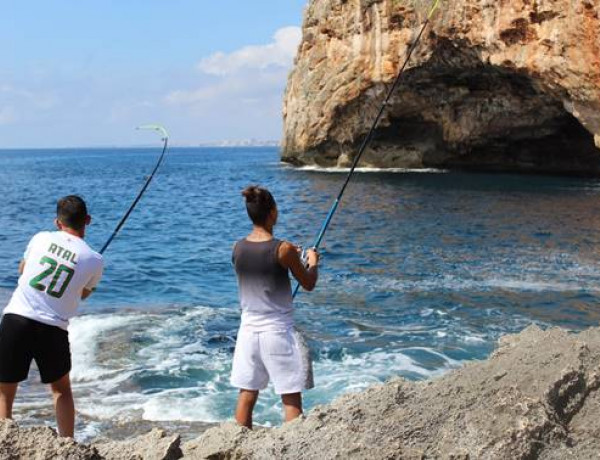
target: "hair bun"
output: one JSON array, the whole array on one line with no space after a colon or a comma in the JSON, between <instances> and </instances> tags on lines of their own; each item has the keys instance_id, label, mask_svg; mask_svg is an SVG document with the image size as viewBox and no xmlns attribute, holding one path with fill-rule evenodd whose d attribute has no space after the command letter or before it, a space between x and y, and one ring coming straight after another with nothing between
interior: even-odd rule
<instances>
[{"instance_id":1,"label":"hair bun","mask_svg":"<svg viewBox=\"0 0 600 460\"><path fill-rule=\"evenodd\" d=\"M276 203L271 193L267 189L257 185L250 185L241 192L246 201L246 207L250 218L255 225L264 225L272 211L276 208Z\"/></svg>"},{"instance_id":2,"label":"hair bun","mask_svg":"<svg viewBox=\"0 0 600 460\"><path fill-rule=\"evenodd\" d=\"M252 203L260 201L261 190L260 187L256 186L249 186L241 192L245 199L247 203Z\"/></svg>"}]
</instances>

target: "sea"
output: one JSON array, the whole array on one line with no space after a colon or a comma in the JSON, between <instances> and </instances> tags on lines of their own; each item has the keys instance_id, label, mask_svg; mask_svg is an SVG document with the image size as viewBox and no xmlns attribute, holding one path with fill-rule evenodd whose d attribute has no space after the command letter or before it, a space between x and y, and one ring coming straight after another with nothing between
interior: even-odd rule
<instances>
[{"instance_id":1,"label":"sea","mask_svg":"<svg viewBox=\"0 0 600 460\"><path fill-rule=\"evenodd\" d=\"M361 169L352 180L323 243L319 284L313 292L300 292L295 301L295 320L308 338L315 360L316 388L304 394L306 410L395 377L417 380L437 377L470 361L486 359L494 349L499 337L535 325L544 328L559 326L574 331L598 325L600 312L600 180L544 176L403 170L385 171ZM228 383L240 316L236 280L230 257L233 243L251 231L240 191L249 184L259 184L272 190L280 210L276 236L306 247L311 245L345 177L345 171L314 168L299 169L280 163L277 148L173 148L135 211L105 254L105 275L97 292L80 306L80 315L71 321L72 377L77 409L77 439L130 436L158 426L194 437L213 424L232 419L237 390ZM87 200L93 221L85 238L96 249L104 243L150 173L160 153L159 147L139 149L0 150L0 308L6 304L17 282L17 266L29 239L40 230L52 230L57 198L77 193ZM34 366L16 398L15 417L23 425L55 425L50 396ZM254 420L263 427L280 425L282 407L271 387L260 394Z\"/></svg>"}]
</instances>

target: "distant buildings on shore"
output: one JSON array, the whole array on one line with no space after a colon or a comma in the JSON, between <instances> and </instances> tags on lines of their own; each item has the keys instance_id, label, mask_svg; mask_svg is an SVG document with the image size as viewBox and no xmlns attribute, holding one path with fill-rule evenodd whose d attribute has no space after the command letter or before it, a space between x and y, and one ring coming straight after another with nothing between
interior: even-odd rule
<instances>
[{"instance_id":1,"label":"distant buildings on shore","mask_svg":"<svg viewBox=\"0 0 600 460\"><path fill-rule=\"evenodd\" d=\"M211 142L206 142L198 144L195 146L204 147L280 147L281 143L277 140L266 140L248 139L243 140L227 140Z\"/></svg>"}]
</instances>

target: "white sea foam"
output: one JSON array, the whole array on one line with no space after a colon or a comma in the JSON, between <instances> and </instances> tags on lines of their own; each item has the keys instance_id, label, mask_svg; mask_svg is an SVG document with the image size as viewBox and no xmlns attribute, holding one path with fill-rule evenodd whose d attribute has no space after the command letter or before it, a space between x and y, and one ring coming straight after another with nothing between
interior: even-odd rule
<instances>
[{"instance_id":1,"label":"white sea foam","mask_svg":"<svg viewBox=\"0 0 600 460\"><path fill-rule=\"evenodd\" d=\"M74 356L74 381L81 413L97 421L125 422L140 419L155 421L219 422L231 417L238 391L228 384L232 355L225 349L207 348L204 344L206 322L219 313L211 309L200 307L181 312L147 313L84 316L73 321L71 336ZM315 362L316 389L306 394L308 404L325 403L343 393L359 391L397 375L402 375L414 378L429 378L461 364L433 348L400 348L394 343L387 349L380 348L362 353L352 353L345 349L335 358L323 357ZM262 392L256 411L257 422L277 423L281 413L280 398L270 390ZM114 356L104 347L114 338L132 337L134 332L145 338L134 349L115 341ZM435 330L417 324L397 326L411 334L435 334ZM197 381L189 380L189 375L202 375ZM361 333L357 328L351 335L359 337ZM99 340L105 341L101 350L97 345ZM435 310L426 310L427 315L437 314ZM129 352L122 356L124 346Z\"/></svg>"},{"instance_id":2,"label":"white sea foam","mask_svg":"<svg viewBox=\"0 0 600 460\"><path fill-rule=\"evenodd\" d=\"M492 278L483 281L484 285L489 287L515 291L542 291L561 292L585 290L587 291L600 292L600 287L597 287L576 282L551 282L533 279L502 279Z\"/></svg>"},{"instance_id":3,"label":"white sea foam","mask_svg":"<svg viewBox=\"0 0 600 460\"><path fill-rule=\"evenodd\" d=\"M69 336L72 352L72 360L73 368L71 374L72 381L91 381L96 380L102 377L114 376L119 370L109 369L99 364L96 359L96 354L99 338L108 331L128 326L132 324L136 321L136 317L132 315L125 316L111 315L88 315L75 318L71 321L69 332Z\"/></svg>"},{"instance_id":4,"label":"white sea foam","mask_svg":"<svg viewBox=\"0 0 600 460\"><path fill-rule=\"evenodd\" d=\"M170 420L201 421L214 421L222 418L217 412L211 411L208 401L222 386L222 374L226 373L230 363L230 355L202 347L201 338L204 334L204 326L208 318L215 317L214 309L199 307L186 311L182 314L156 314L92 315L79 318L73 322L71 335L74 360L73 374L77 391L84 394L78 398L78 407L83 414L96 419L125 421L140 418L157 421ZM208 381L198 381L195 386L147 392L133 383L138 376L146 375L161 378L176 377L190 369L200 369L211 372L213 378ZM141 345L136 354L124 356L110 356L110 351L102 350L105 362L99 362L97 344L100 339L110 340L113 333L121 340L130 336L133 330L152 340L147 344ZM122 348L129 344L115 343L116 353L123 353ZM198 339L190 335L190 329L196 329ZM204 400L209 407L202 410Z\"/></svg>"},{"instance_id":5,"label":"white sea foam","mask_svg":"<svg viewBox=\"0 0 600 460\"><path fill-rule=\"evenodd\" d=\"M467 335L462 338L464 342L469 343L485 343L486 341L484 337L472 335Z\"/></svg>"},{"instance_id":6,"label":"white sea foam","mask_svg":"<svg viewBox=\"0 0 600 460\"><path fill-rule=\"evenodd\" d=\"M353 328L348 332L348 336L352 337L356 339L360 338L362 331L361 330L357 328Z\"/></svg>"},{"instance_id":7,"label":"white sea foam","mask_svg":"<svg viewBox=\"0 0 600 460\"><path fill-rule=\"evenodd\" d=\"M213 423L222 421L216 413L215 409L216 395L203 395L195 397L184 397L184 395L172 395L161 393L157 395L153 396L144 403L142 407L143 413L142 415L143 419L151 421L184 421L189 422L200 421L208 423Z\"/></svg>"},{"instance_id":8,"label":"white sea foam","mask_svg":"<svg viewBox=\"0 0 600 460\"><path fill-rule=\"evenodd\" d=\"M453 359L444 354L437 351L431 348L427 347L411 347L406 350L419 350L424 352L435 356L445 363L444 368L437 369L429 373L428 376L438 375L441 371L442 372L448 368L454 368L460 366L461 362Z\"/></svg>"},{"instance_id":9,"label":"white sea foam","mask_svg":"<svg viewBox=\"0 0 600 460\"><path fill-rule=\"evenodd\" d=\"M106 392L102 386L102 381L97 381L97 389L84 397L78 399L78 411L87 416L101 420L128 421L139 418L143 407L144 402L148 399L149 396L137 391L133 388L128 392L123 391L116 393Z\"/></svg>"},{"instance_id":10,"label":"white sea foam","mask_svg":"<svg viewBox=\"0 0 600 460\"><path fill-rule=\"evenodd\" d=\"M407 374L417 375L424 379L437 375L449 369L459 366L460 362L452 359L430 348L413 347L403 350L388 351L380 349L358 355L344 354L341 360L324 359L315 363L316 382L319 387L324 388L343 387L347 391L360 390L372 384L382 382L391 376ZM411 350L418 350L438 357L440 361L444 363L440 368L433 370L428 369L405 353Z\"/></svg>"},{"instance_id":11,"label":"white sea foam","mask_svg":"<svg viewBox=\"0 0 600 460\"><path fill-rule=\"evenodd\" d=\"M76 441L81 442L86 442L93 439L97 438L101 431L100 428L100 424L96 422L92 422L88 421L89 422L85 423L81 429L77 429L75 433L75 437Z\"/></svg>"},{"instance_id":12,"label":"white sea foam","mask_svg":"<svg viewBox=\"0 0 600 460\"><path fill-rule=\"evenodd\" d=\"M428 292L442 289L452 291L482 290L497 289L516 292L575 292L579 291L594 292L600 292L600 286L584 282L551 282L534 278L501 278L497 277L476 279L462 278L451 276L444 276L439 278L414 281L393 279L381 280L374 286L367 282L366 284L372 287L398 291L418 291ZM427 309L422 315L430 314Z\"/></svg>"},{"instance_id":13,"label":"white sea foam","mask_svg":"<svg viewBox=\"0 0 600 460\"><path fill-rule=\"evenodd\" d=\"M433 168L390 168L368 167L357 167L355 170L356 173L389 173L404 174L409 173L432 174L437 174L448 173L449 170ZM285 167L301 171L317 172L322 173L346 173L350 172L350 167L324 167L313 165L309 165L296 167L287 163L281 163Z\"/></svg>"}]
</instances>

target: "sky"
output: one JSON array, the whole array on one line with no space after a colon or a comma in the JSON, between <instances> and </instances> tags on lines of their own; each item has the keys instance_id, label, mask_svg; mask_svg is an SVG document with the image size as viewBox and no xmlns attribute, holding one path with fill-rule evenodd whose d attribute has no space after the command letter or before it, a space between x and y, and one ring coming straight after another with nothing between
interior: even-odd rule
<instances>
[{"instance_id":1,"label":"sky","mask_svg":"<svg viewBox=\"0 0 600 460\"><path fill-rule=\"evenodd\" d=\"M282 133L282 102L285 85L301 36L301 27L306 0L0 0L0 135L0 148L41 148L138 145L149 143L148 135L133 129L140 124L159 123L168 128L172 144L187 145L228 140L279 140Z\"/></svg>"}]
</instances>

